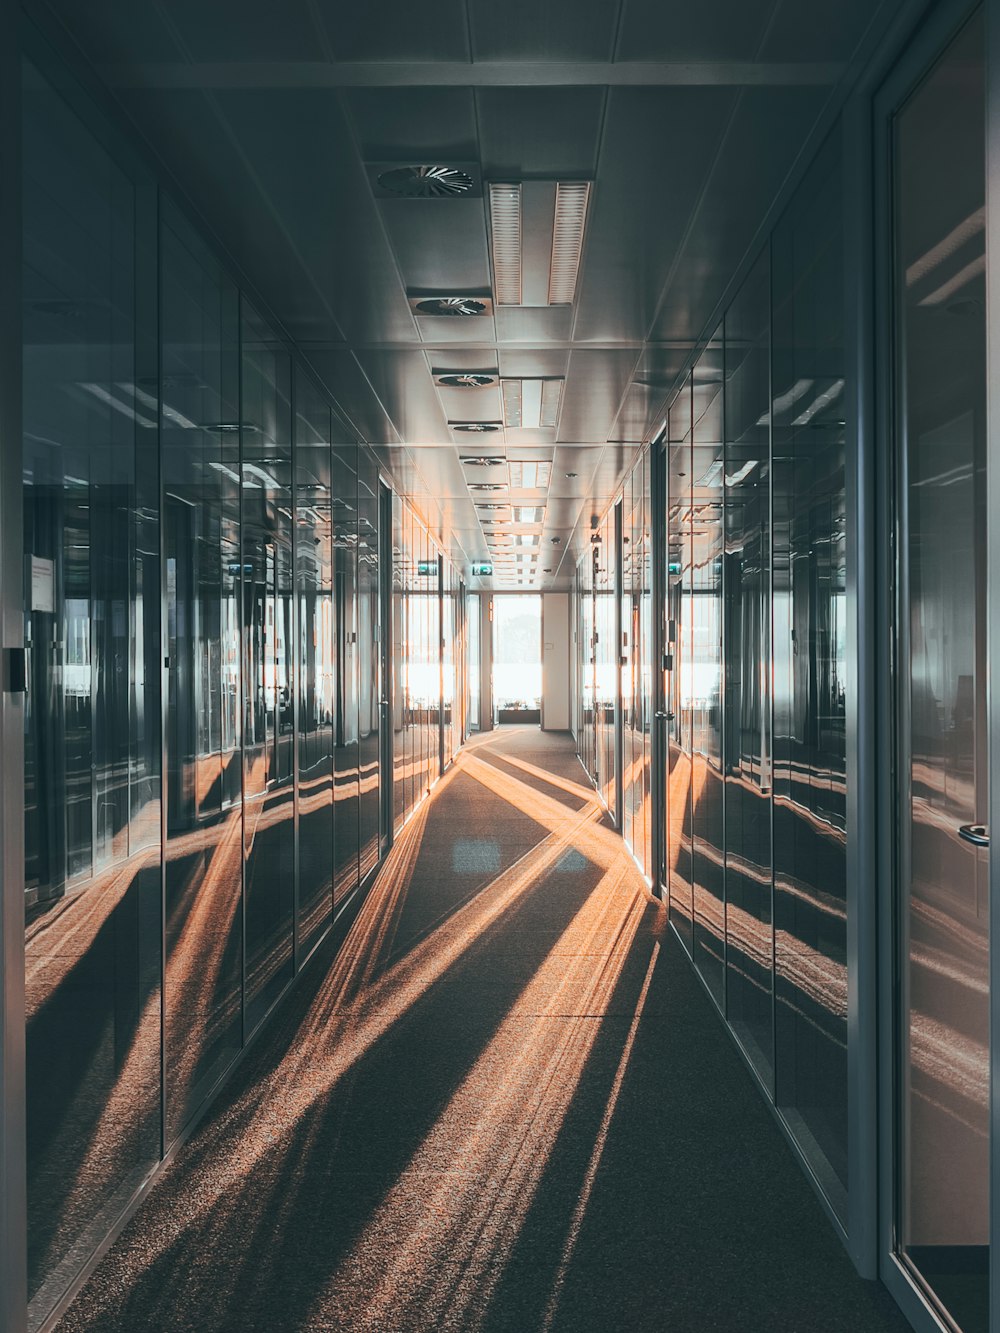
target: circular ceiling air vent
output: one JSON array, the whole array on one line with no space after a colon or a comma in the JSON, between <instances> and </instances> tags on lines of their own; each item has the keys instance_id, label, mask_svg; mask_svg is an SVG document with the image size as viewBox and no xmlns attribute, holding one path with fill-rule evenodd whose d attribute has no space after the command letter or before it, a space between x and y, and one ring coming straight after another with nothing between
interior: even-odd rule
<instances>
[{"instance_id":1,"label":"circular ceiling air vent","mask_svg":"<svg viewBox=\"0 0 1000 1333\"><path fill-rule=\"evenodd\" d=\"M393 193L410 198L446 198L462 196L473 189L475 182L467 172L443 165L414 165L390 169L378 175L378 185Z\"/></svg>"},{"instance_id":2,"label":"circular ceiling air vent","mask_svg":"<svg viewBox=\"0 0 1000 1333\"><path fill-rule=\"evenodd\" d=\"M486 315L489 310L488 302L472 297L435 297L418 301L414 308L416 313L426 316L472 317Z\"/></svg>"},{"instance_id":3,"label":"circular ceiling air vent","mask_svg":"<svg viewBox=\"0 0 1000 1333\"><path fill-rule=\"evenodd\" d=\"M437 376L437 383L443 387L474 388L486 387L496 383L496 376L484 373L467 373L448 373Z\"/></svg>"},{"instance_id":4,"label":"circular ceiling air vent","mask_svg":"<svg viewBox=\"0 0 1000 1333\"><path fill-rule=\"evenodd\" d=\"M490 468L503 466L506 460L502 457L487 455L480 455L476 456L461 456L460 460L465 466L485 467Z\"/></svg>"},{"instance_id":5,"label":"circular ceiling air vent","mask_svg":"<svg viewBox=\"0 0 1000 1333\"><path fill-rule=\"evenodd\" d=\"M502 422L449 422L449 428L454 431L472 433L492 433L502 430Z\"/></svg>"}]
</instances>

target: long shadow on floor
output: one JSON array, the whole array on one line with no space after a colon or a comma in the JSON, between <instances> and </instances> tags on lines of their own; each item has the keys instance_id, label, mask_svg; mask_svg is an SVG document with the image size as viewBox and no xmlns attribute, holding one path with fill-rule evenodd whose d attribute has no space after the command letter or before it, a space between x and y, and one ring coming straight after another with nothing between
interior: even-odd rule
<instances>
[{"instance_id":1,"label":"long shadow on floor","mask_svg":"<svg viewBox=\"0 0 1000 1333\"><path fill-rule=\"evenodd\" d=\"M345 946L297 990L194 1140L185 1147L64 1319L63 1330L329 1330L421 1333L425 1330L803 1329L904 1329L886 1293L857 1279L676 943L665 934L664 913L643 891L628 855L573 796L560 811L505 766L503 796L459 770L404 839Z\"/></svg>"}]
</instances>

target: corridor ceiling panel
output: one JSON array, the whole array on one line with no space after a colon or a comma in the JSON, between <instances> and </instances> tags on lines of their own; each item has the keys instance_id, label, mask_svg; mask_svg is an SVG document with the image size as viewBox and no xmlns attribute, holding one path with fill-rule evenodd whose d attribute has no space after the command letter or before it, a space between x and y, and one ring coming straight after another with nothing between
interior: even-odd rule
<instances>
[{"instance_id":1,"label":"corridor ceiling panel","mask_svg":"<svg viewBox=\"0 0 1000 1333\"><path fill-rule=\"evenodd\" d=\"M551 463L538 503L544 508L535 586L568 586L577 554L588 546L591 515L603 512L643 443L656 430L672 390L741 269L751 259L815 129L835 104L875 20L883 24L897 0L507 0L393 0L349 5L338 0L197 0L33 0L44 26L66 28L182 193L225 249L264 310L295 341L361 437L368 440L459 563L486 558L490 511L476 505L463 455L490 453L511 461ZM381 184L383 172L402 167L464 172L472 186L449 197L402 197ZM496 382L466 389L438 382L445 373L485 372ZM580 202L575 227L555 203ZM544 394L548 425L539 415L541 381L560 381ZM519 399L528 418L517 425L510 415Z\"/></svg>"}]
</instances>

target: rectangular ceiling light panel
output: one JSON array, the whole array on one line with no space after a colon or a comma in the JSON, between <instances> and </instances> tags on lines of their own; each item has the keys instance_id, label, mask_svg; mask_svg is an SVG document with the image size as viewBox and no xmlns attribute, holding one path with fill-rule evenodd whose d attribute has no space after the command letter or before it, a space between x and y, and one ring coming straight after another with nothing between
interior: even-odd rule
<instances>
[{"instance_id":1,"label":"rectangular ceiling light panel","mask_svg":"<svg viewBox=\"0 0 1000 1333\"><path fill-rule=\"evenodd\" d=\"M563 378L529 378L511 379L503 378L501 385L504 408L504 423L509 428L522 428L532 430L554 428L557 423L563 383Z\"/></svg>"},{"instance_id":2,"label":"rectangular ceiling light panel","mask_svg":"<svg viewBox=\"0 0 1000 1333\"><path fill-rule=\"evenodd\" d=\"M519 306L522 298L521 249L521 185L512 183L491 183L489 188L492 252L494 276L494 299L498 305Z\"/></svg>"},{"instance_id":3,"label":"rectangular ceiling light panel","mask_svg":"<svg viewBox=\"0 0 1000 1333\"><path fill-rule=\"evenodd\" d=\"M508 466L509 481L511 490L527 490L544 489L548 487L551 474L551 463L544 461L509 461Z\"/></svg>"},{"instance_id":4,"label":"rectangular ceiling light panel","mask_svg":"<svg viewBox=\"0 0 1000 1333\"><path fill-rule=\"evenodd\" d=\"M495 305L540 307L572 304L575 297L591 188L590 181L561 182L536 180L518 183L498 182L489 185L490 223Z\"/></svg>"},{"instance_id":5,"label":"rectangular ceiling light panel","mask_svg":"<svg viewBox=\"0 0 1000 1333\"><path fill-rule=\"evenodd\" d=\"M550 305L572 304L576 291L586 219L591 187L590 182L559 182L556 187L548 299Z\"/></svg>"}]
</instances>

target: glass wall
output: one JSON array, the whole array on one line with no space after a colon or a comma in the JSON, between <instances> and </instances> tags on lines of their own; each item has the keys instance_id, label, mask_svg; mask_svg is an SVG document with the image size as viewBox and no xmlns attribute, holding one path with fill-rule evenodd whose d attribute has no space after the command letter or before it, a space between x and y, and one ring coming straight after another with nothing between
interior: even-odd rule
<instances>
[{"instance_id":1,"label":"glass wall","mask_svg":"<svg viewBox=\"0 0 1000 1333\"><path fill-rule=\"evenodd\" d=\"M773 827L776 1099L838 1213L847 1215L847 1071L845 674L845 510L842 184L839 134L830 136L773 235L771 249L772 359L771 427L772 443Z\"/></svg>"},{"instance_id":2,"label":"glass wall","mask_svg":"<svg viewBox=\"0 0 1000 1333\"><path fill-rule=\"evenodd\" d=\"M378 467L373 457L364 452L359 455L357 573L358 697L359 845L359 872L362 879L372 870L379 858L381 801L380 782L380 701L382 694L381 671L381 611L379 595L379 532Z\"/></svg>"},{"instance_id":3,"label":"glass wall","mask_svg":"<svg viewBox=\"0 0 1000 1333\"><path fill-rule=\"evenodd\" d=\"M31 65L24 95L24 606L28 683L25 714L25 868L28 1233L31 1328L39 1326L168 1149L199 1111L380 853L381 583L377 462L180 211L131 157L114 155ZM393 582L397 818L405 817L438 772L442 668L437 549L404 501L395 498ZM454 682L458 580L449 568L444 679ZM418 561L433 562L433 578L418 577Z\"/></svg>"},{"instance_id":4,"label":"glass wall","mask_svg":"<svg viewBox=\"0 0 1000 1333\"><path fill-rule=\"evenodd\" d=\"M838 1215L847 1218L846 768L845 764L846 626L843 280L839 132L821 150L718 329L701 352L668 410L662 503L667 517L663 662L666 709L663 818L670 919L705 984L732 1026ZM583 705L586 716L588 671L593 670L595 723L581 728L580 754L610 806L614 796L614 717L618 687L613 593L621 588L624 835L648 874L650 839L645 814L652 661L647 456L623 483L620 557L615 548L615 507L606 512L576 574Z\"/></svg>"},{"instance_id":5,"label":"glass wall","mask_svg":"<svg viewBox=\"0 0 1000 1333\"><path fill-rule=\"evenodd\" d=\"M24 120L23 419L24 606L28 685L25 712L26 1063L29 1291L36 1307L49 1307L77 1268L79 1237L108 1226L160 1152L161 893L160 625L155 272L138 226L148 217L149 189L120 168L32 67L25 68Z\"/></svg>"},{"instance_id":6,"label":"glass wall","mask_svg":"<svg viewBox=\"0 0 1000 1333\"><path fill-rule=\"evenodd\" d=\"M724 724L727 1010L729 1020L762 1078L773 1092L773 896L771 844L771 667L770 368L770 278L768 252L763 253L725 317L725 420L724 497L725 679Z\"/></svg>"},{"instance_id":7,"label":"glass wall","mask_svg":"<svg viewBox=\"0 0 1000 1333\"><path fill-rule=\"evenodd\" d=\"M692 436L692 395L690 374L668 412L664 505L667 515L666 700L665 819L670 919L690 952L693 946L693 884L691 826L692 802L691 781L692 695L690 657L693 622L691 590L692 564L691 440Z\"/></svg>"},{"instance_id":8,"label":"glass wall","mask_svg":"<svg viewBox=\"0 0 1000 1333\"><path fill-rule=\"evenodd\" d=\"M615 722L618 703L619 673L616 603L617 598L618 566L615 513L613 508L604 517L596 533L593 557L594 603L594 701L595 723L595 768L597 787L613 817L616 813L615 736Z\"/></svg>"},{"instance_id":9,"label":"glass wall","mask_svg":"<svg viewBox=\"0 0 1000 1333\"><path fill-rule=\"evenodd\" d=\"M622 674L623 780L623 830L626 841L647 878L652 882L652 821L650 775L650 751L652 720L652 565L649 455L645 451L627 479L623 491L622 572L622 656L625 661Z\"/></svg>"},{"instance_id":10,"label":"glass wall","mask_svg":"<svg viewBox=\"0 0 1000 1333\"><path fill-rule=\"evenodd\" d=\"M981 10L968 22L895 116L893 129L896 454L900 597L898 699L898 876L895 1142L898 1146L895 1241L902 1260L937 1306L965 1333L989 1328L990 1020L987 535L991 517L987 505L986 148L985 23Z\"/></svg>"},{"instance_id":11,"label":"glass wall","mask_svg":"<svg viewBox=\"0 0 1000 1333\"><path fill-rule=\"evenodd\" d=\"M682 688L687 690L681 705L690 720L691 772L690 780L694 950L695 963L716 1000L724 1002L724 858L721 695L722 675L723 594L722 581L724 538L723 511L724 477L723 460L723 343L720 329L697 361L692 373L692 439L690 481L690 637Z\"/></svg>"}]
</instances>

